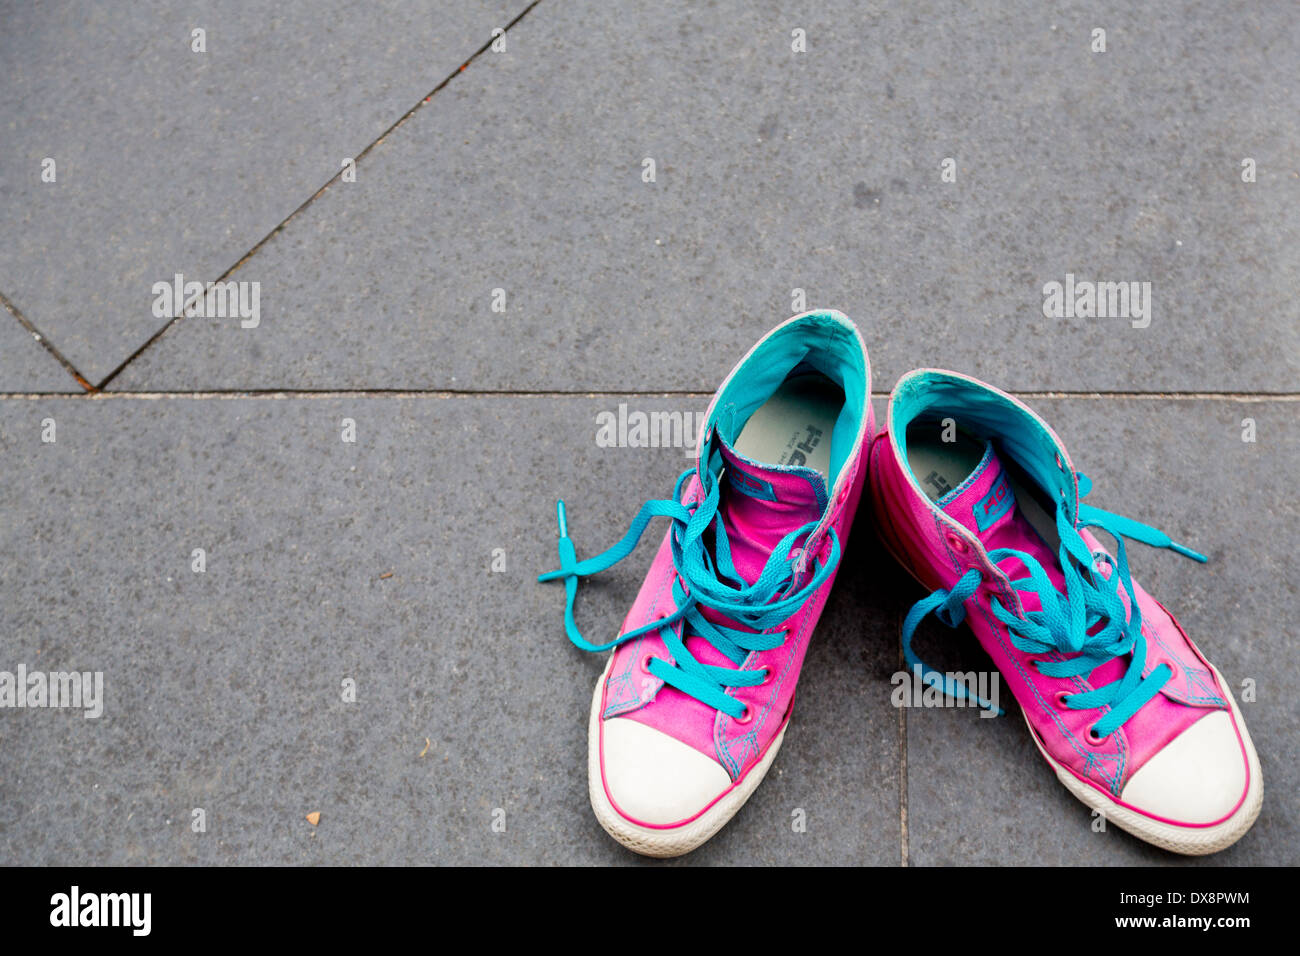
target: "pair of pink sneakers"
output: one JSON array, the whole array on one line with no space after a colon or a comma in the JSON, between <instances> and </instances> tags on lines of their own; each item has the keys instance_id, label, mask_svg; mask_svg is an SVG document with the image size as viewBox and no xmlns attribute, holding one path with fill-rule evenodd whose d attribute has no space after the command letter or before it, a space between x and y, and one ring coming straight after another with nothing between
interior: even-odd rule
<instances>
[{"instance_id":1,"label":"pair of pink sneakers","mask_svg":"<svg viewBox=\"0 0 1300 956\"><path fill-rule=\"evenodd\" d=\"M923 369L904 375L889 400L886 429L875 435L867 353L855 325L840 312L820 310L791 318L764 336L727 376L704 417L696 466L681 474L671 499L647 501L623 540L602 554L579 562L559 503L561 567L539 579L565 581L567 635L585 651L613 650L593 696L589 722L589 792L598 821L616 840L641 854L676 856L700 846L738 811L768 771L782 743L809 639L826 601L866 482L878 533L889 550L932 594L915 605L903 626L904 650L926 682L957 696L967 688L917 662L910 641L919 620L932 611L953 628L966 620L1012 690L1037 746L1062 783L1085 804L1143 840L1182 854L1205 854L1228 847L1245 833L1261 810L1262 782L1258 758L1229 686L1164 608L1131 580L1123 537L1205 560L1152 528L1081 503L1088 489L1056 435L1029 407L995 388L957 373ZM573 620L577 581L624 559L656 516L671 522L619 636L602 644L586 640ZM1113 556L1088 529L1101 528L1116 540Z\"/></svg>"}]
</instances>

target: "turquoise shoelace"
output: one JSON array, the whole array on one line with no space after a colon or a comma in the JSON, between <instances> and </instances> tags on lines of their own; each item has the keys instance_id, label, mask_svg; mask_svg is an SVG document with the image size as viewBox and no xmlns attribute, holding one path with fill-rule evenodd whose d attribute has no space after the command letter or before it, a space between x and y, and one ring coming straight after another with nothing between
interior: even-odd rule
<instances>
[{"instance_id":1,"label":"turquoise shoelace","mask_svg":"<svg viewBox=\"0 0 1300 956\"><path fill-rule=\"evenodd\" d=\"M727 689L760 685L768 677L766 670L739 671L749 652L769 650L783 645L788 632L773 629L786 620L829 578L840 560L840 541L832 528L829 534L830 554L824 563L813 562L814 570L808 581L799 588L800 568L794 546L817 526L813 521L782 537L756 580L750 585L735 571L725 526L719 514L720 489L711 469L705 473L706 496L689 506L680 502L685 484L697 470L689 468L678 477L672 500L649 500L643 505L622 540L603 553L579 562L568 532L564 501L557 502L560 569L539 575L538 581L564 580L566 593L565 626L569 638L578 648L592 652L607 651L650 632L658 631L672 659L651 658L648 670L655 677L703 703L736 719L745 719L745 703L727 694ZM672 591L675 610L602 645L585 640L575 623L574 608L578 580L606 570L632 553L650 522L658 516L671 519L671 555L676 574ZM698 661L683 643L686 636L701 637L733 663L732 667L705 665ZM717 625L702 615L708 608L741 627ZM712 531L713 553L706 547L706 534ZM683 622L682 637L677 636L677 622Z\"/></svg>"},{"instance_id":2,"label":"turquoise shoelace","mask_svg":"<svg viewBox=\"0 0 1300 956\"><path fill-rule=\"evenodd\" d=\"M1080 503L1079 525L1106 530L1117 542L1116 558L1090 549L1066 517L1064 508L1057 507L1056 524L1061 543L1059 555L1066 591L1059 593L1038 560L1019 549L996 549L988 553L993 565L1014 557L1027 569L1029 576L1009 581L1016 591L1036 596L1042 609L1019 616L1005 608L995 596L990 601L991 612L1006 626L1013 646L1030 655L1059 655L1065 659L1033 659L1033 665L1044 675L1057 678L1090 675L1094 669L1122 655L1132 655L1123 676L1109 684L1084 692L1061 696L1062 704L1076 710L1110 708L1089 730L1095 740L1104 740L1131 719L1172 677L1171 669L1163 662L1144 678L1147 647L1141 628L1142 618L1132 583L1123 538L1130 538L1154 547L1170 549L1204 564L1208 558L1172 541L1164 532L1128 518ZM966 685L923 664L911 650L915 627L931 611L949 627L957 627L966 617L965 603L983 583L980 569L971 569L949 590L939 589L915 604L904 621L902 635L903 652L910 668L921 667L923 681L958 699L968 697ZM1092 489L1088 477L1078 473L1080 498ZM970 694L976 705L995 710L990 702ZM1120 591L1121 586L1127 594L1127 607Z\"/></svg>"}]
</instances>

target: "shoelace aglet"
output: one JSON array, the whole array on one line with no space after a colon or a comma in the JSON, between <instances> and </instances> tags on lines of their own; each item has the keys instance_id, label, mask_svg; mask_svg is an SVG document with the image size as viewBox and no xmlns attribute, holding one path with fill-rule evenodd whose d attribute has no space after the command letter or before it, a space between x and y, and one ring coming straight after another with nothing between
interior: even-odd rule
<instances>
[{"instance_id":1,"label":"shoelace aglet","mask_svg":"<svg viewBox=\"0 0 1300 956\"><path fill-rule=\"evenodd\" d=\"M559 533L560 538L568 538L566 507L564 502L561 498L557 503L556 507Z\"/></svg>"},{"instance_id":2,"label":"shoelace aglet","mask_svg":"<svg viewBox=\"0 0 1300 956\"><path fill-rule=\"evenodd\" d=\"M1176 542L1171 541L1168 547L1178 553L1200 563L1208 563L1208 557L1198 552L1184 546Z\"/></svg>"},{"instance_id":3,"label":"shoelace aglet","mask_svg":"<svg viewBox=\"0 0 1300 956\"><path fill-rule=\"evenodd\" d=\"M561 579L566 580L566 591L576 587L576 580L570 577L573 566L577 564L576 550L568 534L566 508L563 500L557 500L558 548L560 559L560 568L554 571L546 572L538 576L538 582L544 582Z\"/></svg>"}]
</instances>

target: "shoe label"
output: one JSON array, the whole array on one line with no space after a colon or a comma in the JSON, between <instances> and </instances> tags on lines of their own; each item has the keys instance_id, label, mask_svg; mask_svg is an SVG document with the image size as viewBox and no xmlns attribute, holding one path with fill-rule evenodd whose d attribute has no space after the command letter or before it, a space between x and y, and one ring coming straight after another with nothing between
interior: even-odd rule
<instances>
[{"instance_id":1,"label":"shoe label","mask_svg":"<svg viewBox=\"0 0 1300 956\"><path fill-rule=\"evenodd\" d=\"M1004 471L998 477L988 494L974 506L973 512L978 530L984 532L1012 509L1015 498Z\"/></svg>"},{"instance_id":2,"label":"shoe label","mask_svg":"<svg viewBox=\"0 0 1300 956\"><path fill-rule=\"evenodd\" d=\"M808 425L802 430L795 433L787 444L786 451L778 463L787 466L804 466L807 462L807 455L811 454L821 442L822 430L812 425Z\"/></svg>"},{"instance_id":3,"label":"shoe label","mask_svg":"<svg viewBox=\"0 0 1300 956\"><path fill-rule=\"evenodd\" d=\"M929 495L932 500L937 500L948 494L953 490L952 487L945 477L939 474L936 470L932 470L926 477L924 481L935 488L935 493Z\"/></svg>"},{"instance_id":4,"label":"shoe label","mask_svg":"<svg viewBox=\"0 0 1300 956\"><path fill-rule=\"evenodd\" d=\"M731 486L738 491L750 497L771 502L777 501L773 486L768 482L747 473L733 466L727 470Z\"/></svg>"}]
</instances>

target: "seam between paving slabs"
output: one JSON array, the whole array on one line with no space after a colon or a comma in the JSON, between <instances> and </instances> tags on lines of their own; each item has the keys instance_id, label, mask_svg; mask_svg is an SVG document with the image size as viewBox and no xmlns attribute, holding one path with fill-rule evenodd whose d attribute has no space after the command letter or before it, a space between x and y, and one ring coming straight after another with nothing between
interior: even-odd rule
<instances>
[{"instance_id":1,"label":"seam between paving slabs","mask_svg":"<svg viewBox=\"0 0 1300 956\"><path fill-rule=\"evenodd\" d=\"M469 57L356 155L353 160L358 165L373 150L407 121L439 92L490 48L496 37L490 37ZM247 251L230 267L212 282L223 282L280 232L295 218L318 199L342 177L341 169L328 180ZM179 314L170 318L166 323L95 386L86 384L88 391L99 392L146 351L177 323L184 311L200 297L196 296L177 310ZM542 0L533 0L502 29L506 34L535 8ZM70 369L81 383L86 380L42 338L43 343Z\"/></svg>"},{"instance_id":2,"label":"seam between paving slabs","mask_svg":"<svg viewBox=\"0 0 1300 956\"><path fill-rule=\"evenodd\" d=\"M70 374L85 391L92 391L94 387L83 377L71 363L27 317L23 313L8 297L0 292L0 303L36 341L40 345Z\"/></svg>"},{"instance_id":3,"label":"seam between paving slabs","mask_svg":"<svg viewBox=\"0 0 1300 956\"><path fill-rule=\"evenodd\" d=\"M899 707L898 729L899 737L899 791L900 825L900 866L909 867L908 812L908 761L907 744L908 740L907 707ZM900 641L898 652L898 671L905 674L908 669ZM900 634L904 620L902 614L895 616Z\"/></svg>"},{"instance_id":4,"label":"seam between paving slabs","mask_svg":"<svg viewBox=\"0 0 1300 956\"><path fill-rule=\"evenodd\" d=\"M709 399L715 393L708 391L676 390L510 390L382 389L295 389L270 388L194 391L157 391L103 392L94 389L84 392L0 392L0 400L28 400L81 398L97 401L120 400L201 399L282 399L411 398L479 398L502 397L527 398L591 398L612 397ZM1022 399L1192 401L1215 401L1250 404L1277 403L1282 404L1300 402L1299 392L1181 392L1011 391L1012 395ZM872 392L872 400L888 401L890 392Z\"/></svg>"}]
</instances>

